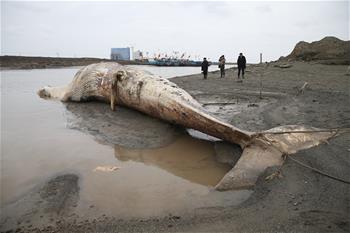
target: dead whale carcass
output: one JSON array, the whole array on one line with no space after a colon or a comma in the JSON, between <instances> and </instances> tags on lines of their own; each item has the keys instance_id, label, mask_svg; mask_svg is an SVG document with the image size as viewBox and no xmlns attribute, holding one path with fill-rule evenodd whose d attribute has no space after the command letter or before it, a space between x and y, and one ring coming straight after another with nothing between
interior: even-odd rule
<instances>
[{"instance_id":1,"label":"dead whale carcass","mask_svg":"<svg viewBox=\"0 0 350 233\"><path fill-rule=\"evenodd\" d=\"M95 99L110 102L112 110L116 104L132 108L147 114L179 125L198 130L202 132L227 141L241 145L241 147L245 147L251 140L252 133L241 130L209 115L195 99L185 91L167 79L151 74L147 72L119 65L118 63L100 63L87 66L78 71L71 83L64 87L44 87L37 92L41 97L48 98L56 98L62 101L85 101Z\"/></svg>"},{"instance_id":2,"label":"dead whale carcass","mask_svg":"<svg viewBox=\"0 0 350 233\"><path fill-rule=\"evenodd\" d=\"M279 165L283 162L282 155L294 153L299 150L314 146L334 135L334 132L323 132L311 134L275 134L267 132L260 133L250 132L239 129L208 114L198 102L184 90L168 80L144 71L122 66L117 63L99 63L87 66L78 71L71 83L64 87L45 87L39 90L38 94L44 98L56 98L62 101L84 101L95 99L109 102L113 111L116 104L132 108L147 114L175 124L194 129L232 143L239 144L243 150L242 156L231 172L230 171L216 187L221 190L246 187L253 185L260 173L270 166ZM300 126L285 126L270 130L280 131L285 129L292 130L300 130Z\"/></svg>"}]
</instances>

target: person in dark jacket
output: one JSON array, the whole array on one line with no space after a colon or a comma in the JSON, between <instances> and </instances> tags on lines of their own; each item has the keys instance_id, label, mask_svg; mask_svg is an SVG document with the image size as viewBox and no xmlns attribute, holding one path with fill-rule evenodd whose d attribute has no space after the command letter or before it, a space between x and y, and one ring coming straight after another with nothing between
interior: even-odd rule
<instances>
[{"instance_id":1,"label":"person in dark jacket","mask_svg":"<svg viewBox=\"0 0 350 233\"><path fill-rule=\"evenodd\" d=\"M219 65L221 76L221 78L224 78L225 76L225 66L226 60L223 54L219 59Z\"/></svg>"},{"instance_id":2,"label":"person in dark jacket","mask_svg":"<svg viewBox=\"0 0 350 233\"><path fill-rule=\"evenodd\" d=\"M240 79L240 74L242 70L242 79L244 79L244 71L246 67L246 60L245 55L244 57L242 53L240 53L238 59L237 58L238 72L238 79Z\"/></svg>"},{"instance_id":3,"label":"person in dark jacket","mask_svg":"<svg viewBox=\"0 0 350 233\"><path fill-rule=\"evenodd\" d=\"M208 79L207 78L209 63L206 58L204 58L202 64L201 63L201 68L204 78L204 79Z\"/></svg>"}]
</instances>

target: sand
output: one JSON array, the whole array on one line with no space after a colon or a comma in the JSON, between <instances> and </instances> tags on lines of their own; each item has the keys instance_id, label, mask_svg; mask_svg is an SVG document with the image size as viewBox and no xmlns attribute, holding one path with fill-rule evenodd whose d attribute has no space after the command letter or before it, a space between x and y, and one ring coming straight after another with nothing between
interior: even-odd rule
<instances>
[{"instance_id":1,"label":"sand","mask_svg":"<svg viewBox=\"0 0 350 233\"><path fill-rule=\"evenodd\" d=\"M239 206L213 206L209 208L202 208L186 214L161 216L147 219L117 219L112 216L103 215L93 219L86 219L72 214L76 200L79 196L78 178L73 174L67 174L53 178L45 184L23 197L9 209L26 208L24 222L17 223L7 219L0 229L4 231L10 230L24 232L191 232L350 232L349 207L350 185L319 174L298 164L288 158L281 168L268 168L260 177L251 197ZM201 75L196 75L174 78L173 81L193 95L196 99L217 111L217 116L240 128L255 131L269 129L276 126L290 124L298 124L324 128L350 128L350 76L346 75L348 67L340 65L334 66L302 62L292 62L286 67L281 63L274 63L259 65L252 65L247 68L246 76L243 82L236 82L237 70L231 69L226 71L226 78L221 79L218 72L210 73L207 80L203 80ZM344 133L326 143L314 148L298 152L293 157L311 166L338 177L350 179L350 161L349 157L350 133ZM167 132L163 132L157 128L158 123L151 120L143 121L144 114L131 114L129 117L138 122L137 128L142 128L142 124L153 124L155 129L152 133L152 140L144 140L150 148L166 144L182 130L169 125ZM99 130L94 135L109 144L124 140L103 129L103 117L85 121L84 129L94 124ZM223 153L231 152L237 154L237 146L217 142L217 156L228 163L233 162L224 158ZM99 110L90 113L79 108L89 108L84 105L68 105L67 109L74 114L99 114ZM140 134L132 127L124 131L130 140L124 141L130 146L138 147L140 142L131 143L133 134ZM282 174L268 181L264 179L278 169ZM239 114L230 107L234 105L241 106ZM306 81L308 84L302 93L298 92ZM81 123L77 122L72 124L79 128ZM142 132L146 138L147 133ZM91 103L91 107L97 104ZM115 116L109 116L111 120Z\"/></svg>"}]
</instances>

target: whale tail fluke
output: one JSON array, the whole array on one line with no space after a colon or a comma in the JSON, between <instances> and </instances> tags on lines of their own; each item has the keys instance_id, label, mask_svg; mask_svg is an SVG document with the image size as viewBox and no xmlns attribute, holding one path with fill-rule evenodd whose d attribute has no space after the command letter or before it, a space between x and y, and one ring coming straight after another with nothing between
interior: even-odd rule
<instances>
[{"instance_id":1,"label":"whale tail fluke","mask_svg":"<svg viewBox=\"0 0 350 233\"><path fill-rule=\"evenodd\" d=\"M287 126L280 126L254 135L250 144L245 147L240 158L233 168L228 172L216 186L216 190L224 191L225 190L248 188L254 186L259 176L264 172L267 167L280 166L284 163L284 155L290 155L296 153L297 151L310 148L320 144L337 135L337 131L333 130L324 130L311 127L292 125Z\"/></svg>"}]
</instances>

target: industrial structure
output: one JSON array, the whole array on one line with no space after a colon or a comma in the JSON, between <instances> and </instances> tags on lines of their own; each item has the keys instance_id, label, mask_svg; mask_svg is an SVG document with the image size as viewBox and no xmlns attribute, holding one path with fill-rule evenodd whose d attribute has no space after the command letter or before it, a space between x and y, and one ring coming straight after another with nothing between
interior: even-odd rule
<instances>
[{"instance_id":1,"label":"industrial structure","mask_svg":"<svg viewBox=\"0 0 350 233\"><path fill-rule=\"evenodd\" d=\"M199 61L199 55L195 56L195 59L190 59L192 56L185 53L181 53L173 50L173 53L155 53L150 56L148 52L144 53L139 50L134 51L134 47L125 47L123 48L111 48L111 60L122 61L134 61L140 64L150 65L163 66L201 66L202 61ZM211 62L208 63L211 64Z\"/></svg>"},{"instance_id":2,"label":"industrial structure","mask_svg":"<svg viewBox=\"0 0 350 233\"><path fill-rule=\"evenodd\" d=\"M144 58L142 51L138 50L134 51L133 50L133 55L132 59L135 60L143 60Z\"/></svg>"},{"instance_id":3,"label":"industrial structure","mask_svg":"<svg viewBox=\"0 0 350 233\"><path fill-rule=\"evenodd\" d=\"M111 48L111 60L131 60L131 50L133 50L129 47L125 47L127 48Z\"/></svg>"},{"instance_id":4,"label":"industrial structure","mask_svg":"<svg viewBox=\"0 0 350 233\"><path fill-rule=\"evenodd\" d=\"M126 60L124 61L133 60L141 60L143 59L143 55L142 51L138 50L134 51L133 47L127 47L123 48L111 48L111 56L110 54L111 60Z\"/></svg>"}]
</instances>

